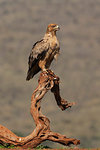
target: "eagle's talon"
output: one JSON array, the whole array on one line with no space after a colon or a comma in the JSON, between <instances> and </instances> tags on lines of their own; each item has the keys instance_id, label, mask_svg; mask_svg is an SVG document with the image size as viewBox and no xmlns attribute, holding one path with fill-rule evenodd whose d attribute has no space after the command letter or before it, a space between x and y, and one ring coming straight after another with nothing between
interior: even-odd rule
<instances>
[{"instance_id":1,"label":"eagle's talon","mask_svg":"<svg viewBox=\"0 0 100 150\"><path fill-rule=\"evenodd\" d=\"M45 70L46 74L48 73L48 70Z\"/></svg>"}]
</instances>

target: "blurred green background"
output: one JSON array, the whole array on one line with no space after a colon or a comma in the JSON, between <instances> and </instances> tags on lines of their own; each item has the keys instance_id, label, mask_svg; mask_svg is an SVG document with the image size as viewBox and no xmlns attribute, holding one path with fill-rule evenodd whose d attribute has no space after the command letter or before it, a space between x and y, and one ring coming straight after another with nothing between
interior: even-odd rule
<instances>
[{"instance_id":1,"label":"blurred green background","mask_svg":"<svg viewBox=\"0 0 100 150\"><path fill-rule=\"evenodd\" d=\"M53 95L49 91L45 96L42 101L42 112L50 119L51 123L51 129L56 132L58 132L67 136L77 138L81 140L81 147L94 148L100 147L100 0L0 0L0 123L19 135L25 136L31 133L35 127L32 118L30 114L30 103L32 92L36 88L39 74L34 77L33 79L28 82L25 80L28 67L27 63L29 54L31 50L32 46L35 42L43 37L47 27L48 23L56 23L60 26L61 30L57 34L61 47L61 53L59 57L57 62L55 61L52 63L51 68L60 78L61 82L60 83L61 95L70 102L75 101L77 105L63 112L57 106ZM53 147L53 146L60 147L60 145L54 144L50 142L47 144Z\"/></svg>"}]
</instances>

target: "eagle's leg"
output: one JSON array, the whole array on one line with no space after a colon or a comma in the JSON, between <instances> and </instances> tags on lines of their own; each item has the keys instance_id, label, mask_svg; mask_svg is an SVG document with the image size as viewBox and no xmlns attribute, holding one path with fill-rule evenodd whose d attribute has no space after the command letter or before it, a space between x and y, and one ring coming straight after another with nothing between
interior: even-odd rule
<instances>
[{"instance_id":1,"label":"eagle's leg","mask_svg":"<svg viewBox=\"0 0 100 150\"><path fill-rule=\"evenodd\" d=\"M46 65L46 61L44 60L40 60L39 63L39 67L41 68L42 72L44 72L48 73L48 67Z\"/></svg>"},{"instance_id":2,"label":"eagle's leg","mask_svg":"<svg viewBox=\"0 0 100 150\"><path fill-rule=\"evenodd\" d=\"M44 67L45 68L42 68L43 73L44 72L48 72L48 69Z\"/></svg>"}]
</instances>

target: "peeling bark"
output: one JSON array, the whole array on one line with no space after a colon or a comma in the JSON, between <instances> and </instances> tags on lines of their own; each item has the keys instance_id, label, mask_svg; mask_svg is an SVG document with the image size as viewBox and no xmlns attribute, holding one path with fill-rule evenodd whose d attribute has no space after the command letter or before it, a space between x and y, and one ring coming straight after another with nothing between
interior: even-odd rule
<instances>
[{"instance_id":1,"label":"peeling bark","mask_svg":"<svg viewBox=\"0 0 100 150\"><path fill-rule=\"evenodd\" d=\"M62 110L64 110L70 107L76 103L72 102L74 103L69 103L65 100L61 98L60 94L59 85L59 77L58 77L50 70L49 69L46 73L45 71L40 74L40 77L38 81L38 86L35 90L32 95L31 102L31 107L30 112L35 122L36 126L36 127L31 134L25 137L20 137L16 135L8 129L1 125L0 126L0 142L3 146L4 143L12 144L16 146L15 147L29 148L34 148L38 146L41 143L46 140L48 140L62 144L68 146L71 144L76 145L80 144L80 140L75 139L71 138L67 138L67 137L58 133L52 132L50 129L50 123L49 119L42 114L41 109L41 101L43 97L50 89L53 94L54 94L57 104L61 109Z\"/></svg>"}]
</instances>

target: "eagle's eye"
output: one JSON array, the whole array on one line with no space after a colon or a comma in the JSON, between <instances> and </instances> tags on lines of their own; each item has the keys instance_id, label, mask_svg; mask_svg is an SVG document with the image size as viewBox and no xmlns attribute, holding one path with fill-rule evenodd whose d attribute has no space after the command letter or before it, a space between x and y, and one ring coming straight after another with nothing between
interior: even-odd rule
<instances>
[{"instance_id":1,"label":"eagle's eye","mask_svg":"<svg viewBox=\"0 0 100 150\"><path fill-rule=\"evenodd\" d=\"M56 25L52 25L53 28L57 26Z\"/></svg>"}]
</instances>

